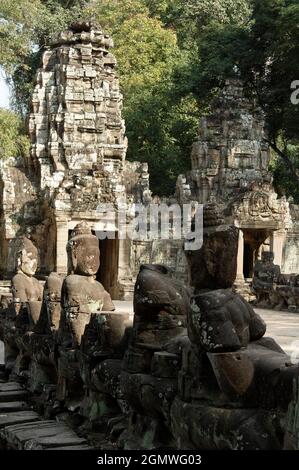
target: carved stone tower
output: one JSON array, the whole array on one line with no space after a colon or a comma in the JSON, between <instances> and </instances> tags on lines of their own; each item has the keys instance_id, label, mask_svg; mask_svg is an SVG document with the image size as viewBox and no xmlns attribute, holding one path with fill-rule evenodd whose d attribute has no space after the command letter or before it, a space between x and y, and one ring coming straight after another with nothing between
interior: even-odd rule
<instances>
[{"instance_id":1,"label":"carved stone tower","mask_svg":"<svg viewBox=\"0 0 299 470\"><path fill-rule=\"evenodd\" d=\"M121 115L122 101L116 70L116 60L109 50L113 44L111 39L98 28L88 23L74 25L71 30L61 33L53 39L48 49L43 56L42 66L37 75L37 83L32 98L32 110L29 127L32 146L31 157L40 170L40 189L47 189L52 193L66 178L68 190L62 199L66 204L76 196L77 177L86 184L92 176L100 178L107 172L111 174L110 189L115 191L119 190L115 179L123 168L127 146L124 122ZM95 185L99 196L107 189L106 185ZM72 182L74 187L69 190Z\"/></svg>"},{"instance_id":2,"label":"carved stone tower","mask_svg":"<svg viewBox=\"0 0 299 470\"><path fill-rule=\"evenodd\" d=\"M268 171L270 156L269 146L264 139L264 120L260 109L255 104L244 97L242 83L238 81L227 81L226 85L220 96L215 99L211 107L211 113L201 119L197 141L194 143L191 155L192 168L190 185L200 203L205 203L213 197L225 201L239 189L245 189L253 182L271 181L271 177Z\"/></svg>"}]
</instances>

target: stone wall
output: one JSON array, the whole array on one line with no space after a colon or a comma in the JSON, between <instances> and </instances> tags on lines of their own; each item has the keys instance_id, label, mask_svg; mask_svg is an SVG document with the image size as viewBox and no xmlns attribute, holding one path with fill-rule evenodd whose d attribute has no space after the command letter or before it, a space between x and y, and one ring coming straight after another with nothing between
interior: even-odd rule
<instances>
[{"instance_id":1,"label":"stone wall","mask_svg":"<svg viewBox=\"0 0 299 470\"><path fill-rule=\"evenodd\" d=\"M1 207L0 218L1 222L0 229L0 241L1 245L0 256L0 272L1 276L5 277L14 271L13 261L14 257L11 253L10 241L22 233L30 232L30 226L33 226L41 221L41 212L40 207L36 204L37 196L37 190L35 177L30 172L30 170L22 158L12 158L0 160L0 179Z\"/></svg>"},{"instance_id":2,"label":"stone wall","mask_svg":"<svg viewBox=\"0 0 299 470\"><path fill-rule=\"evenodd\" d=\"M183 240L155 240L151 242L135 242L132 246L132 251L133 269L134 277L136 277L138 273L141 264L162 264L168 267L174 278L187 284L189 280L187 259L184 250L184 244Z\"/></svg>"},{"instance_id":3,"label":"stone wall","mask_svg":"<svg viewBox=\"0 0 299 470\"><path fill-rule=\"evenodd\" d=\"M44 275L54 270L63 274L67 274L67 262L65 248L70 232L79 221L86 220L96 231L107 230L117 233L118 228L113 221L103 222L103 216L96 211L100 204L110 203L115 209L119 199L132 203L148 203L156 201L151 196L147 163L125 161L127 142L122 114L123 99L117 74L116 60L110 50L113 45L111 38L104 33L99 26L91 23L79 23L53 38L43 56L31 102L31 112L29 118L29 131L31 142L31 156L23 162L12 160L1 163L2 221L0 233L1 253L0 265L2 275L9 277L13 269L9 262L13 257L13 238L23 233L31 238L41 253L39 263L39 275ZM298 210L293 205L291 211L285 198L279 199L273 187L268 165L270 156L269 148L265 138L263 114L254 102L245 97L241 81L228 80L224 88L214 100L209 114L201 119L197 138L191 152L192 170L177 179L176 198L165 203L217 203L226 224L241 228L239 248L247 242L255 258L264 246L275 251L275 260L285 272L298 271L296 259L299 227L297 231ZM113 258L117 264L115 295L127 298L131 296L140 263L163 263L173 269L179 279L188 280L188 272L182 240L132 242L127 240L118 240L113 248L119 252ZM243 280L243 258L238 261L238 280Z\"/></svg>"},{"instance_id":4,"label":"stone wall","mask_svg":"<svg viewBox=\"0 0 299 470\"><path fill-rule=\"evenodd\" d=\"M122 100L116 68L116 60L110 50L113 45L111 38L103 33L99 26L88 24L79 24L54 38L43 58L43 64L37 75L37 83L32 100L32 110L29 127L32 145L32 157L39 169L40 177L40 186L49 202L57 228L56 250L54 263L56 271L66 273L67 267L64 247L70 230L81 220L86 220L98 231L106 229L116 233L118 229L113 222L107 227L102 222L102 215L97 213L98 205L108 203L115 207L119 199L135 202L142 202L150 196L147 165L136 162L125 162L127 139L125 135L125 124L122 118ZM130 270L130 259L127 258L124 243L119 243L120 270L116 276L116 283L133 282Z\"/></svg>"}]
</instances>

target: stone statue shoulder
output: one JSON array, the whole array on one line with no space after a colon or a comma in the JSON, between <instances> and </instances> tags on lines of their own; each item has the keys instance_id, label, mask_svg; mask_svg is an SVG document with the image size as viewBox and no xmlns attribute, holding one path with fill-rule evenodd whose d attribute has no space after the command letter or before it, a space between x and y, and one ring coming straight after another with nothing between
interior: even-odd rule
<instances>
[{"instance_id":1,"label":"stone statue shoulder","mask_svg":"<svg viewBox=\"0 0 299 470\"><path fill-rule=\"evenodd\" d=\"M101 301L102 305L102 310L111 311L115 310L115 307L111 299L110 294L106 291L101 283L95 280L91 282L86 276L82 276L77 274L69 274L65 279L63 283L62 290L62 299L63 305L66 301L70 305L70 302L78 305L82 303L95 301Z\"/></svg>"},{"instance_id":2,"label":"stone statue shoulder","mask_svg":"<svg viewBox=\"0 0 299 470\"><path fill-rule=\"evenodd\" d=\"M13 297L15 299L17 299L22 302L26 302L28 299L27 288L26 290L27 284L27 280L26 278L23 274L19 273L13 277L11 282Z\"/></svg>"},{"instance_id":3,"label":"stone statue shoulder","mask_svg":"<svg viewBox=\"0 0 299 470\"><path fill-rule=\"evenodd\" d=\"M34 287L38 296L38 299L36 300L42 300L43 298L43 287L41 283L35 277L31 277L31 280L32 284Z\"/></svg>"},{"instance_id":4,"label":"stone statue shoulder","mask_svg":"<svg viewBox=\"0 0 299 470\"><path fill-rule=\"evenodd\" d=\"M191 303L189 313L188 330L191 341L200 346L202 350L209 352L228 351L232 351L237 350L248 345L250 341L260 339L264 334L266 330L266 325L247 302L242 297L235 293L230 289L221 289L200 294L193 297Z\"/></svg>"},{"instance_id":5,"label":"stone statue shoulder","mask_svg":"<svg viewBox=\"0 0 299 470\"><path fill-rule=\"evenodd\" d=\"M19 272L13 277L11 282L13 295L14 299L18 298L22 302L26 302L32 300L42 300L42 296L43 290L42 286L36 278L27 276L21 272Z\"/></svg>"}]
</instances>

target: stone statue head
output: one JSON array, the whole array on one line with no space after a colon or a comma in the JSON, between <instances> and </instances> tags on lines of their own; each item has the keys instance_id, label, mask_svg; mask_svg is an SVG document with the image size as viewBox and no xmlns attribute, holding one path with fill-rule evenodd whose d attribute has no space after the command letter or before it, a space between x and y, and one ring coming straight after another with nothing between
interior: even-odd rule
<instances>
[{"instance_id":1,"label":"stone statue head","mask_svg":"<svg viewBox=\"0 0 299 470\"><path fill-rule=\"evenodd\" d=\"M93 235L89 226L86 222L82 222L75 227L68 242L67 246L70 268L73 273L86 276L92 276L96 274L100 265L100 256L99 243L97 237Z\"/></svg>"},{"instance_id":2,"label":"stone statue head","mask_svg":"<svg viewBox=\"0 0 299 470\"><path fill-rule=\"evenodd\" d=\"M24 236L17 239L15 247L16 251L15 250L16 262L16 272L22 272L26 275L30 277L34 275L37 269L38 259L38 253L37 249L29 239Z\"/></svg>"},{"instance_id":3,"label":"stone statue head","mask_svg":"<svg viewBox=\"0 0 299 470\"><path fill-rule=\"evenodd\" d=\"M269 264L273 263L274 259L274 253L271 251L263 251L261 257L262 262L265 263Z\"/></svg>"}]
</instances>

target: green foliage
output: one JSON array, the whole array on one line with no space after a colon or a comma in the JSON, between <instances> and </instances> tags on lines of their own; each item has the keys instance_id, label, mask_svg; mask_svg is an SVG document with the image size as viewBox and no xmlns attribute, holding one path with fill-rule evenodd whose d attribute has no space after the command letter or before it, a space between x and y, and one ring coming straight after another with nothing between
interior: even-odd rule
<instances>
[{"instance_id":1,"label":"green foliage","mask_svg":"<svg viewBox=\"0 0 299 470\"><path fill-rule=\"evenodd\" d=\"M115 45L115 52L119 65L119 70L124 97L124 116L126 120L129 143L127 159L148 162L151 176L151 187L154 193L163 194L170 194L174 192L176 179L179 174L189 168L191 143L196 133L196 127L198 123L198 108L194 99L190 96L190 101L178 99L173 92L176 85L173 80L174 70L178 63L182 63L183 57L178 46L175 31L164 29L160 20L142 14L138 14L124 21L114 35Z\"/></svg>"},{"instance_id":2,"label":"green foliage","mask_svg":"<svg viewBox=\"0 0 299 470\"><path fill-rule=\"evenodd\" d=\"M114 36L115 44L115 52L119 65L119 71L122 78L122 85L128 97L137 86L137 93L140 87L149 87L168 78L172 70L173 65L179 57L180 52L177 46L176 35L171 31L163 29L161 22L159 20L150 18L144 15L139 14L123 22Z\"/></svg>"},{"instance_id":3,"label":"green foliage","mask_svg":"<svg viewBox=\"0 0 299 470\"><path fill-rule=\"evenodd\" d=\"M158 194L172 194L174 191L176 179L179 174L190 168L190 155L191 147L198 124L198 111L197 104L192 96L183 99L175 105L165 90L157 89L151 93L141 95L132 100L126 113L127 121L130 125L126 131L130 142L128 153L128 159L136 159L149 163L151 189ZM136 134L135 128L139 128ZM189 111L193 109L193 114Z\"/></svg>"},{"instance_id":4,"label":"green foliage","mask_svg":"<svg viewBox=\"0 0 299 470\"><path fill-rule=\"evenodd\" d=\"M291 82L299 78L299 66L297 58L299 57L299 5L297 0L266 0L262 2L255 1L253 16L254 22L250 37L251 44L250 53L243 65L244 75L252 85L266 114L271 140L276 141L280 136L283 141L299 138L299 107L292 104L290 100L291 90L290 91Z\"/></svg>"},{"instance_id":5,"label":"green foliage","mask_svg":"<svg viewBox=\"0 0 299 470\"><path fill-rule=\"evenodd\" d=\"M39 15L40 2L36 0L23 0L20 2L16 2L12 0L2 0L0 6L0 58L1 64L5 67L6 71L11 72L14 68L16 64L22 63L32 44L31 29L31 24L36 22L36 19Z\"/></svg>"},{"instance_id":6,"label":"green foliage","mask_svg":"<svg viewBox=\"0 0 299 470\"><path fill-rule=\"evenodd\" d=\"M114 37L118 33L119 29L124 22L141 14L148 15L149 13L145 3L141 0L91 0L86 7L82 16L92 18L101 25L106 32Z\"/></svg>"},{"instance_id":7,"label":"green foliage","mask_svg":"<svg viewBox=\"0 0 299 470\"><path fill-rule=\"evenodd\" d=\"M29 139L25 133L21 118L16 114L10 111L0 108L0 159L3 159L13 157L24 156L28 155L29 149Z\"/></svg>"},{"instance_id":8,"label":"green foliage","mask_svg":"<svg viewBox=\"0 0 299 470\"><path fill-rule=\"evenodd\" d=\"M274 182L275 188L279 195L281 196L285 195L287 198L292 197L295 203L299 205L299 187L298 182L290 170L290 166L285 163L285 161L273 152L270 167L274 177ZM287 156L291 161L294 166L297 175L299 175L299 161L298 157L299 153L299 144L289 144L284 150Z\"/></svg>"},{"instance_id":9,"label":"green foliage","mask_svg":"<svg viewBox=\"0 0 299 470\"><path fill-rule=\"evenodd\" d=\"M215 26L213 25L207 29L205 34L199 47L200 62L198 68L199 72L196 78L196 82L194 85L194 91L198 98L206 100L210 96L210 92L216 87L221 87L226 78L240 75L240 59L246 54L248 47L247 31L237 25L220 25Z\"/></svg>"},{"instance_id":10,"label":"green foliage","mask_svg":"<svg viewBox=\"0 0 299 470\"><path fill-rule=\"evenodd\" d=\"M21 0L17 2L13 0L2 0L0 4L0 63L8 75L11 79L11 84L14 94L13 99L14 109L22 114L24 118L28 108L28 100L33 88L34 79L44 47L51 35L64 29L68 23L69 19L69 14L58 1L51 0L47 1L35 0Z\"/></svg>"},{"instance_id":11,"label":"green foliage","mask_svg":"<svg viewBox=\"0 0 299 470\"><path fill-rule=\"evenodd\" d=\"M199 28L207 26L213 23L216 24L241 24L250 16L250 2L245 0L188 0L182 4L184 4L183 9L187 18L195 20Z\"/></svg>"},{"instance_id":12,"label":"green foliage","mask_svg":"<svg viewBox=\"0 0 299 470\"><path fill-rule=\"evenodd\" d=\"M191 0L186 2L185 9L190 18L196 18L197 24L196 33L197 49L198 53L188 73L190 88L199 101L208 103L211 95L221 86L226 78L236 76L243 79L248 95L257 99L265 114L270 146L274 149L279 158L275 159L272 166L276 186L287 194L294 194L298 202L299 164L298 160L299 122L299 106L291 103L291 83L299 78L299 70L297 58L299 54L299 7L298 0L252 0L252 13L249 15L248 2L233 2L217 0L210 2ZM208 6L213 4L212 12L208 12Z\"/></svg>"}]
</instances>

